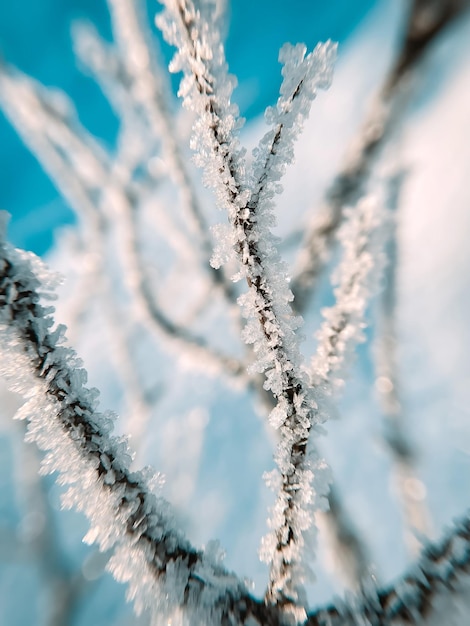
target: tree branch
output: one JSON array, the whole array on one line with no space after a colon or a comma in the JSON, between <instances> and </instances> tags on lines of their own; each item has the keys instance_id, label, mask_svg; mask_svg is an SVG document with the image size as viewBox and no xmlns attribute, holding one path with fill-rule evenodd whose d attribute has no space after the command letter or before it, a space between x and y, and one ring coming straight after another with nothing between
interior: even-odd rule
<instances>
[{"instance_id":1,"label":"tree branch","mask_svg":"<svg viewBox=\"0 0 470 626\"><path fill-rule=\"evenodd\" d=\"M450 624L460 609L454 600L468 601L468 590L470 582L470 513L455 521L452 529L438 543L426 545L416 564L400 579L396 583L381 590L371 590L368 595L357 598L353 601L317 610L310 614L305 626L343 626L367 623L373 626L400 626L423 623L429 623L432 618L436 624ZM454 604L445 601L449 596Z\"/></svg>"},{"instance_id":2,"label":"tree branch","mask_svg":"<svg viewBox=\"0 0 470 626\"><path fill-rule=\"evenodd\" d=\"M187 222L198 239L202 247L203 259L215 286L221 290L229 303L236 301L236 294L231 283L225 275L224 271L219 271L206 263L212 253L212 242L209 235L210 230L193 184L175 132L176 121L171 112L170 99L171 90L166 74L162 71L158 51L149 42L150 38L141 15L144 9L143 5L140 1L118 0L108 0L111 16L114 36L118 47L121 73L126 76L134 104L140 106L151 131L158 133L158 138L162 143L165 162L169 164L169 172L176 184L182 199Z\"/></svg>"},{"instance_id":3,"label":"tree branch","mask_svg":"<svg viewBox=\"0 0 470 626\"><path fill-rule=\"evenodd\" d=\"M232 242L250 291L239 299L248 320L244 333L246 343L253 343L258 358L251 370L266 373L265 388L272 391L278 402L271 414L271 423L279 430L281 439L276 456L279 472L275 480L279 491L271 522L272 532L263 542L262 553L271 566L268 600L301 616L304 599L302 587L307 571L303 564L306 532L313 526L311 507L318 508L327 491L326 468L313 446L307 458L307 445L311 429L318 421L317 408L301 365L301 358L295 334L299 321L292 317L289 303L291 299L284 267L280 261L270 229L272 224L271 201L275 187L287 163L292 159L292 145L300 130L316 91L329 85L335 48L332 44L319 45L313 54L305 56L305 47L286 48L282 54L285 66L283 83L277 109L271 114L275 129L262 141L263 154L253 172L253 188L247 187L244 180L244 154L240 152L234 134L240 126L237 108L229 102L234 83L228 77L223 48L217 33L206 24L190 0L167 0L167 13L159 16L158 24L169 41L179 48L172 65L174 70L182 69L185 75L180 90L186 106L193 108L199 117L195 124L192 145L197 154L198 164L204 168L207 184L215 189L220 206L227 210L232 232ZM276 152L282 138L284 142L282 152ZM315 489L310 485L315 477Z\"/></svg>"},{"instance_id":4,"label":"tree branch","mask_svg":"<svg viewBox=\"0 0 470 626\"><path fill-rule=\"evenodd\" d=\"M124 265L123 276L132 295L138 317L157 338L177 354L186 354L195 366L209 372L222 370L232 377L244 377L244 366L237 359L213 349L204 337L199 336L169 319L159 306L149 285L138 250L133 202L133 190L120 187L112 176L110 158L92 139L80 125L71 104L62 96L63 104L67 103L66 115L55 109L50 92L26 76L0 65L0 100L11 120L26 142L41 160L53 180L70 203L82 223L90 251L101 259L109 231L118 219L126 225L121 229L125 239L122 251L126 261ZM106 274L100 262L98 281L106 281ZM108 297L112 297L112 290L107 289ZM19 99L22 106L16 106Z\"/></svg>"},{"instance_id":5,"label":"tree branch","mask_svg":"<svg viewBox=\"0 0 470 626\"><path fill-rule=\"evenodd\" d=\"M11 389L22 394L27 400L17 415L28 422L28 438L48 452L42 470L59 472L59 483L72 485L66 496L66 503L85 512L92 524L86 540L97 542L101 550L114 550L109 566L117 580L129 582L129 593L138 611L149 608L155 620L182 610L192 623L216 626L223 624L277 626L285 624L281 602L276 607L253 598L242 584L210 555L194 548L176 527L170 506L161 498L153 496L145 473L129 471L129 452L124 440L111 436L112 423L107 415L97 413L96 392L85 387L86 375L72 351L61 346L63 328L53 329L49 310L40 304L40 283L34 272L45 273L38 261L31 256L11 248L0 234L0 372L7 380ZM397 583L382 590L369 590L354 600L315 610L306 619L305 626L343 626L366 623L376 626L398 626L439 615L441 596L458 595L465 591L470 575L470 516L466 513L438 544L428 544L415 566ZM445 607L445 619L451 618L449 607ZM48 293L43 276L43 296Z\"/></svg>"},{"instance_id":6,"label":"tree branch","mask_svg":"<svg viewBox=\"0 0 470 626\"><path fill-rule=\"evenodd\" d=\"M315 288L316 283L327 260L334 240L334 235L343 218L343 207L356 203L363 194L371 173L383 149L405 110L405 106L413 87L413 77L425 53L449 23L469 7L469 0L411 0L411 7L397 59L380 88L357 135L349 147L343 165L327 190L324 203L308 223L298 255L291 285L294 296L293 308L300 314L305 310Z\"/></svg>"},{"instance_id":7,"label":"tree branch","mask_svg":"<svg viewBox=\"0 0 470 626\"><path fill-rule=\"evenodd\" d=\"M71 485L64 501L87 514L92 525L86 540L98 543L101 551L113 548L114 553L109 566L116 578L129 583L129 595L134 601L138 613L144 608L149 608L155 616L162 612L172 613L180 606L201 616L208 615L208 623L217 623L217 618L222 616L229 598L233 603L246 593L244 587L209 556L193 548L176 527L170 507L163 499L154 496L144 473L129 471L130 453L124 440L111 436L112 422L109 416L96 412L96 391L85 388L86 374L72 351L59 345L63 340L63 327L51 330L53 322L49 310L40 304L39 281L33 273L29 256L13 249L0 238L0 328L1 372L13 389L28 399L17 416L28 421L28 438L48 452L42 467L48 472L59 471L60 483Z\"/></svg>"}]
</instances>

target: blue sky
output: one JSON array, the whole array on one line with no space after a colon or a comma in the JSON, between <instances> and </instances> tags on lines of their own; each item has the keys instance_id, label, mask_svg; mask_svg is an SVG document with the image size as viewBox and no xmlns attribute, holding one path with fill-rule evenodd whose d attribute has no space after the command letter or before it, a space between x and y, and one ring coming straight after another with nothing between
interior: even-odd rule
<instances>
[{"instance_id":1,"label":"blue sky","mask_svg":"<svg viewBox=\"0 0 470 626\"><path fill-rule=\"evenodd\" d=\"M311 49L319 40L332 39L342 43L378 0L331 0L327 2L316 0L261 0L235 0L230 10L230 27L227 38L227 56L232 73L238 76L239 86L235 95L243 115L250 119L259 114L276 99L279 80L278 50L284 42L305 42ZM32 75L48 86L55 86L67 92L75 103L82 123L111 147L117 130L117 121L95 83L80 73L74 59L70 35L70 25L77 18L92 20L104 37L112 38L105 0L28 0L21 3L0 3L0 53L5 61ZM53 231L59 225L73 222L72 214L34 158L23 145L0 113L0 166L1 170L0 207L12 213L10 236L15 244L41 254L53 243ZM153 0L146 3L150 19L159 7ZM164 52L169 59L172 51L165 47Z\"/></svg>"}]
</instances>

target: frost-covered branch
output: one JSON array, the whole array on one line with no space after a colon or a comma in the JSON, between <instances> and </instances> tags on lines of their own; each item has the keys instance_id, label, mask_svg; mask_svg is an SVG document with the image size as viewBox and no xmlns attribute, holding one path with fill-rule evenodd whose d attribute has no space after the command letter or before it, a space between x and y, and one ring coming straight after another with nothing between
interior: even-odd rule
<instances>
[{"instance_id":1,"label":"frost-covered branch","mask_svg":"<svg viewBox=\"0 0 470 626\"><path fill-rule=\"evenodd\" d=\"M327 495L328 505L324 511L316 510L315 520L320 532L320 541L325 545L329 563L333 566L349 589L358 590L364 582L370 578L371 570L368 552L363 540L358 532L345 507L334 479L333 474ZM270 413L276 405L276 399L271 392L263 388L259 374L253 374L250 380L250 386L257 394L265 410Z\"/></svg>"},{"instance_id":2,"label":"frost-covered branch","mask_svg":"<svg viewBox=\"0 0 470 626\"><path fill-rule=\"evenodd\" d=\"M121 252L124 258L122 269L124 280L133 297L133 302L137 316L157 338L162 343L178 354L184 353L187 361L206 371L225 371L229 376L240 377L243 373L243 368L239 361L212 348L204 337L198 336L171 320L157 303L155 295L149 284L138 247L135 212L132 187L121 186L119 178L113 177L110 158L80 125L72 106L63 95L52 94L27 76L0 66L0 102L25 141L39 158L82 222L89 253L102 260L110 229L119 221L124 222L121 231L123 239ZM96 274L96 280L102 283L107 280L105 267L100 261ZM105 292L112 301L114 290L106 288Z\"/></svg>"},{"instance_id":3,"label":"frost-covered branch","mask_svg":"<svg viewBox=\"0 0 470 626\"><path fill-rule=\"evenodd\" d=\"M27 399L17 415L28 423L28 439L37 443L47 454L43 464L43 472L59 472L59 482L70 486L65 498L67 504L85 512L92 524L86 540L97 542L101 550L113 550L109 566L116 579L129 582L129 596L134 600L137 610L150 609L154 625L161 623L175 612L192 626L220 624L278 626L283 625L282 606L272 606L252 597L234 576L227 573L215 558L192 547L178 530L168 503L152 494L146 473L129 471L130 457L126 442L111 435L112 421L109 415L98 413L96 406L97 392L86 388L86 374L72 351L62 345L63 328L54 328L49 309L41 304L39 297L48 295L47 277L41 264L32 256L13 249L1 236L0 241L0 370L12 389ZM443 623L452 617L446 598L468 598L470 571L470 520L466 514L440 543L428 545L414 568L394 585L382 590L364 590L362 596L310 613L305 624L337 626L368 623L383 626L397 626L425 619L427 623Z\"/></svg>"},{"instance_id":4,"label":"frost-covered branch","mask_svg":"<svg viewBox=\"0 0 470 626\"><path fill-rule=\"evenodd\" d=\"M318 343L310 368L311 385L315 390L320 404L322 395L327 401L344 382L341 377L358 342L363 341L363 329L366 325L365 316L368 304L379 280L384 259L383 246L387 229L388 217L380 197L368 196L346 212L346 220L338 234L343 249L343 253L332 279L336 287L334 291L335 302L332 306L323 310L324 321L316 335ZM336 492L332 491L328 496L329 510L319 514L319 522L333 545L337 545L337 554L332 558L341 570L340 576L346 580L349 587L356 590L369 582L371 574L367 552L342 508Z\"/></svg>"},{"instance_id":5,"label":"frost-covered branch","mask_svg":"<svg viewBox=\"0 0 470 626\"><path fill-rule=\"evenodd\" d=\"M228 75L223 48L217 32L202 17L190 0L167 0L165 13L157 19L167 39L179 49L170 67L174 71L182 70L184 74L180 89L186 107L191 108L198 117L193 129L192 147L196 152L197 163L204 168L205 183L214 188L219 205L227 211L231 231L225 236L236 251L249 291L239 299L248 321L244 333L245 341L253 344L257 359L251 370L266 374L265 388L271 390L277 401L270 417L271 423L281 432L276 460L279 470L268 479L279 492L270 522L272 533L263 541L262 556L271 566L267 599L302 616L304 599L302 588L308 569L304 565L307 531L311 530L313 522L311 509L319 508L327 491L327 471L312 445L308 456L307 447L311 429L319 422L319 414L304 372L295 332L300 322L292 316L285 266L280 261L270 229L273 223L272 197L279 189L278 182L286 166L292 159L293 142L299 133L317 90L328 86L336 47L329 43L320 46L308 56L304 46L286 47L282 53L284 79L277 107L270 112L268 119L274 127L262 140L250 180L245 180L244 153L239 149L236 134L240 126L237 107L230 102L234 83Z\"/></svg>"},{"instance_id":6,"label":"frost-covered branch","mask_svg":"<svg viewBox=\"0 0 470 626\"><path fill-rule=\"evenodd\" d=\"M406 104L416 83L416 74L423 56L432 44L451 21L469 7L469 0L411 0L411 6L404 36L396 59L377 94L358 133L349 147L343 165L326 192L325 202L309 221L298 254L291 287L295 297L293 305L297 312L302 313L306 308L321 272L329 256L335 233L343 218L343 208L355 204L364 193L371 174L388 140L406 109Z\"/></svg>"},{"instance_id":7,"label":"frost-covered branch","mask_svg":"<svg viewBox=\"0 0 470 626\"><path fill-rule=\"evenodd\" d=\"M293 148L295 140L302 128L303 121L308 115L311 103L319 89L328 89L331 83L332 69L336 53L336 45L329 42L324 45L319 45L314 52L306 56L306 47L302 45L293 46L285 45L279 55L279 61L283 66L282 72L283 80L280 90L280 96L275 107L268 108L265 114L266 122L272 127L264 136L254 151L255 162L250 182L251 195L248 205L251 211L261 212L260 205L271 206L271 200L275 193L282 193L282 188L278 182L282 177L287 165L294 160Z\"/></svg>"},{"instance_id":8,"label":"frost-covered branch","mask_svg":"<svg viewBox=\"0 0 470 626\"><path fill-rule=\"evenodd\" d=\"M150 39L142 14L144 10L143 2L130 0L108 0L115 40L117 45L121 74L125 76L134 105L140 108L151 132L155 134L162 145L163 159L168 166L168 173L174 179L181 197L187 224L199 243L206 266L216 287L221 289L229 303L235 301L236 295L232 284L227 279L223 270L219 270L209 266L207 262L211 255L213 247L207 222L178 140L178 135L175 131L177 124L175 117L172 113L170 100L171 90L166 73L163 71L158 52L155 48L155 42L149 43Z\"/></svg>"},{"instance_id":9,"label":"frost-covered branch","mask_svg":"<svg viewBox=\"0 0 470 626\"><path fill-rule=\"evenodd\" d=\"M0 100L5 111L29 147L37 156L74 211L83 228L85 245L83 268L98 290L108 316L108 329L112 328L111 354L121 378L129 404L133 402L134 414L146 415L150 412L132 366L133 360L114 301L114 291L104 264L103 253L110 228L109 211L102 210L103 182L109 179L111 166L109 157L80 125L72 105L65 96L52 93L29 77L3 66L0 69ZM87 301L91 296L91 291L86 291L80 296ZM143 417L137 421L146 421Z\"/></svg>"},{"instance_id":10,"label":"frost-covered branch","mask_svg":"<svg viewBox=\"0 0 470 626\"><path fill-rule=\"evenodd\" d=\"M465 623L458 620L469 611L470 571L470 516L468 513L457 520L441 541L426 546L418 560L403 577L392 585L380 590L372 589L367 593L352 600L312 612L304 626L347 626L369 624L373 626L403 626L415 624L426 624L430 626L440 626L444 624Z\"/></svg>"},{"instance_id":11,"label":"frost-covered branch","mask_svg":"<svg viewBox=\"0 0 470 626\"><path fill-rule=\"evenodd\" d=\"M43 472L58 472L61 484L70 485L64 499L65 503L84 512L92 523L86 541L96 542L101 550L114 549L109 567L117 579L129 583L129 596L134 602L137 612L149 609L156 625L161 616L183 609L193 615L192 624L220 624L224 615L238 611L237 622L243 623L239 612L247 613L246 602L235 610L233 604L247 594L243 586L208 555L194 549L177 529L169 504L153 495L145 472L129 471L130 455L126 441L111 435L113 417L97 412L97 391L85 388L86 374L72 350L62 346L64 330L61 326L54 329L49 309L40 305L40 283L33 270L43 271L30 256L13 249L5 242L2 235L0 242L0 326L1 372L11 388L27 400L18 413L18 418L27 420L28 439L47 452L43 465Z\"/></svg>"},{"instance_id":12,"label":"frost-covered branch","mask_svg":"<svg viewBox=\"0 0 470 626\"><path fill-rule=\"evenodd\" d=\"M186 207L185 224L174 223L175 214L162 211L157 202L152 202L152 216L166 235L166 239L174 248L180 258L191 257L191 263L200 264L208 273L212 286L216 287L225 298L229 307L239 315L235 302L235 292L233 284L226 278L224 270L220 271L209 265L212 247L208 228L200 210L196 190L191 186L185 194L180 178L190 181L189 173L173 131L176 125L176 121L163 97L152 100L152 105L162 117L160 124L142 110L137 99L133 95L137 78L134 73L140 68L126 58L127 48L123 47L122 21L127 14L119 12L114 22L117 42L114 46L103 42L93 27L87 24L76 24L74 29L75 51L99 85L122 121L119 137L119 147L115 165L116 175L130 183L136 171L133 194L138 202L144 203L147 197L154 193L156 184L161 184L169 173L175 180L178 192L184 196L183 211ZM161 124L165 125L164 135L171 135L172 147L177 150L175 158L167 153L169 147L166 141L161 141ZM136 27L141 21L135 16L134 27L123 39L144 36ZM162 89L155 72L146 70L141 80L150 79L149 89L156 79ZM157 160L161 165L158 170L150 165ZM128 5L127 10L136 12L136 7ZM176 167L184 168L182 172L175 172ZM188 219L188 213L196 218ZM159 64L155 62L156 67L159 72Z\"/></svg>"},{"instance_id":13,"label":"frost-covered branch","mask_svg":"<svg viewBox=\"0 0 470 626\"><path fill-rule=\"evenodd\" d=\"M365 314L368 302L381 276L381 270L385 261L383 248L389 219L383 205L383 200L377 197L371 196L362 199L357 206L346 211L346 221L338 234L343 250L342 258L332 278L332 282L337 285L334 291L335 303L322 311L324 321L316 335L318 342L317 349L311 363L311 381L313 386L321 388L329 394L333 391L332 386L339 386L342 382L338 377L344 368L348 355L352 353L358 342L363 341L362 330L365 326Z\"/></svg>"}]
</instances>

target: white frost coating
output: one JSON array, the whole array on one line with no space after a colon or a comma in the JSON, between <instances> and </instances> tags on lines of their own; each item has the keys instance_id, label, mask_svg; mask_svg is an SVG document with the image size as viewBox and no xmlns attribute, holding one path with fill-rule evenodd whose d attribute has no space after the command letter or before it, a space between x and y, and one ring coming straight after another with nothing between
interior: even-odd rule
<instances>
[{"instance_id":1,"label":"white frost coating","mask_svg":"<svg viewBox=\"0 0 470 626\"><path fill-rule=\"evenodd\" d=\"M311 363L311 384L328 394L332 393L334 385L341 385L340 375L348 355L352 353L358 342L364 341L365 313L370 296L376 289L381 276L385 260L383 249L390 219L389 213L384 207L386 202L379 195L363 197L356 206L345 211L345 221L338 234L343 251L341 260L332 277L333 284L337 285L334 290L335 304L321 311L325 320L316 335L318 342L318 347Z\"/></svg>"},{"instance_id":2,"label":"white frost coating","mask_svg":"<svg viewBox=\"0 0 470 626\"><path fill-rule=\"evenodd\" d=\"M312 556L306 548L308 531L314 526L313 511L321 506L328 489L327 470L313 448L308 452L307 445L312 428L319 420L316 402L309 389L309 381L304 369L296 335L302 320L293 316L286 269L279 257L271 230L274 221L272 197L281 190L279 182L287 164L293 160L293 143L301 129L317 90L329 86L336 47L330 43L318 46L314 52L305 57L305 46L284 46L280 58L284 65L281 94L276 107L268 111L267 118L274 128L266 134L256 152L253 171L246 177L244 153L239 147L236 135L242 123L236 106L230 101L235 81L229 76L219 33L208 21L209 4L203 18L190 0L164 0L166 11L156 19L167 40L178 48L170 68L184 73L179 92L186 106L197 114L191 145L198 165L204 168L205 183L214 189L219 206L227 211L232 233L231 240L241 266L241 274L248 282L248 292L238 299L247 322L243 335L245 341L252 344L257 357L252 369L266 374L265 388L272 391L278 401L270 420L279 430L281 441L275 458L280 472L280 492L269 524L273 532L263 541L262 556L271 566L268 600L293 611L298 620L305 616L303 607L304 599L303 585L307 572L302 560L312 561ZM218 265L223 259L228 237L225 233L213 262Z\"/></svg>"},{"instance_id":3,"label":"white frost coating","mask_svg":"<svg viewBox=\"0 0 470 626\"><path fill-rule=\"evenodd\" d=\"M150 289L143 264L137 249L136 230L134 219L135 214L125 188L110 177L109 155L99 148L84 128L79 124L71 103L67 101L68 115L66 120L50 113L53 93L27 76L0 66L0 100L12 122L37 156L43 162L50 175L74 209L79 220L83 220L87 227L87 245L100 261L103 257L105 224L107 219L121 226L121 250L126 261L123 276L126 286L133 295L134 313L168 350L184 356L184 360L187 365L211 374L223 372L235 377L241 376L243 372L238 360L211 347L204 338L193 334L166 317ZM95 281L101 283L103 292L107 291L105 272L97 267ZM141 400L142 414L146 413L145 401ZM40 128L36 129L37 119L41 120ZM125 352L115 343L116 351ZM96 193L99 199L96 207Z\"/></svg>"},{"instance_id":4,"label":"white frost coating","mask_svg":"<svg viewBox=\"0 0 470 626\"><path fill-rule=\"evenodd\" d=\"M283 175L286 165L294 160L293 145L302 130L304 121L308 118L312 101L316 97L318 89L328 89L331 83L333 69L336 56L337 45L329 41L323 44L318 44L314 51L306 55L306 48L302 43L295 46L285 44L278 55L283 67L282 71L283 79L280 90L280 96L275 107L269 107L265 114L266 121L273 128L266 133L253 153L255 159L250 186L253 194L259 197L262 193L264 202L269 202L275 193L281 193L282 187L276 183Z\"/></svg>"},{"instance_id":5,"label":"white frost coating","mask_svg":"<svg viewBox=\"0 0 470 626\"><path fill-rule=\"evenodd\" d=\"M214 188L219 205L223 208L228 208L233 203L238 204L242 200L241 185L244 177L243 154L240 150L235 135L242 125L237 106L231 103L231 96L236 83L234 77L228 75L223 48L217 30L203 20L191 2L180 0L165 0L163 3L167 10L157 16L156 22L169 43L177 47L178 51L170 64L170 71L184 73L179 92L185 107L195 112L197 116L193 129L191 147L196 153L195 159L198 165L204 168L204 178L207 185ZM208 5L206 18L210 13L210 5Z\"/></svg>"},{"instance_id":6,"label":"white frost coating","mask_svg":"<svg viewBox=\"0 0 470 626\"><path fill-rule=\"evenodd\" d=\"M27 400L16 416L28 422L28 439L47 452L42 467L43 473L59 472L58 483L69 486L64 498L64 504L84 512L90 521L90 529L85 540L96 543L101 550L115 550L108 566L117 579L128 583L128 597L133 600L137 613L148 608L152 616L152 625L163 623L178 614L181 624L220 624L222 605L227 596L236 599L247 590L211 558L194 549L177 529L169 503L150 492L148 471L130 472L131 455L125 439L111 436L113 416L97 412L97 391L85 387L86 373L72 350L63 346L64 328L59 326L52 331L53 321L49 310L39 304L40 283L32 270L31 257L11 247L0 239L0 375L6 379L11 390L21 394Z\"/></svg>"}]
</instances>

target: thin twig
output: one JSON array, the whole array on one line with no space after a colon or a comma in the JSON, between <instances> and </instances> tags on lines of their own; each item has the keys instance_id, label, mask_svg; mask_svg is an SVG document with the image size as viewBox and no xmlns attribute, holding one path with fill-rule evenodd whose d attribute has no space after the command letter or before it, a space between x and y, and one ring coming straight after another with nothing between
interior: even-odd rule
<instances>
[{"instance_id":1,"label":"thin twig","mask_svg":"<svg viewBox=\"0 0 470 626\"><path fill-rule=\"evenodd\" d=\"M416 555L420 550L424 538L430 536L431 528L431 518L425 499L425 487L417 476L416 465L416 451L406 427L406 418L400 392L400 383L397 364L397 340L396 323L397 301L397 275L399 251L396 228L396 220L390 223L387 251L387 261L384 286L377 308L377 337L374 351L376 374L375 386L378 393L384 422L384 431L383 438L391 457L393 464L392 472L394 479L396 494L401 505L406 543L412 555ZM389 178L389 207L396 216L401 188L405 175L403 171Z\"/></svg>"},{"instance_id":2,"label":"thin twig","mask_svg":"<svg viewBox=\"0 0 470 626\"><path fill-rule=\"evenodd\" d=\"M183 201L182 205L188 222L200 242L206 266L216 287L221 289L229 303L235 303L236 293L231 282L226 278L224 270L215 269L206 262L211 258L213 246L209 236L210 230L180 147L175 130L176 121L171 112L170 97L171 91L166 74L162 69L158 52L155 48L155 42L149 43L150 38L142 18L143 6L140 1L120 0L108 0L112 21L113 31L119 51L119 57L121 61L121 74L126 75L126 80L132 93L134 105L140 105L150 128L162 143L164 159L170 166L169 173L173 177Z\"/></svg>"}]
</instances>

